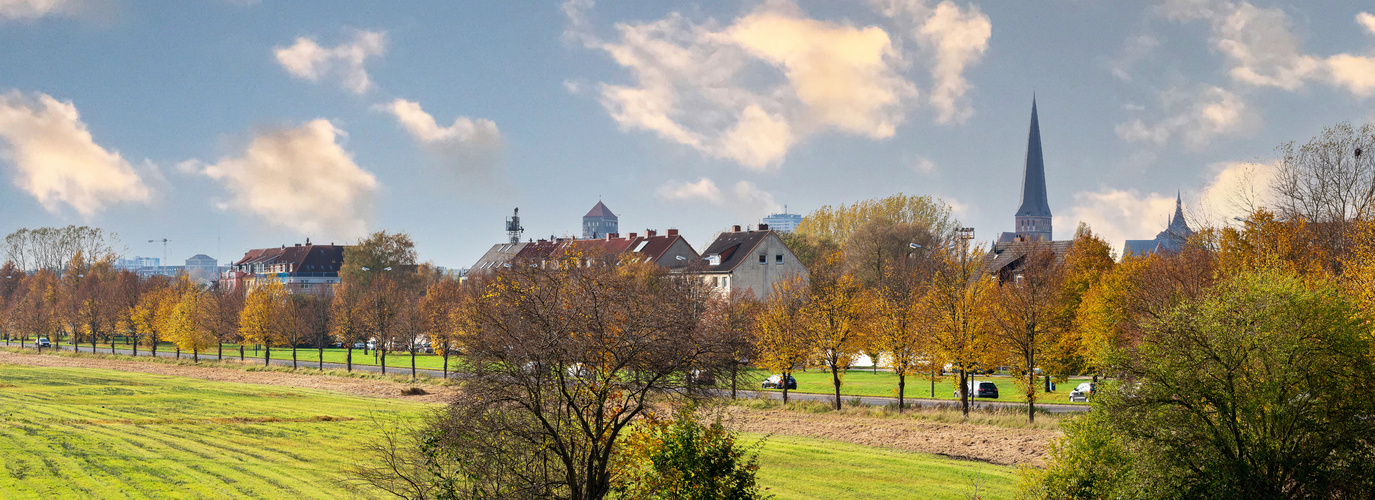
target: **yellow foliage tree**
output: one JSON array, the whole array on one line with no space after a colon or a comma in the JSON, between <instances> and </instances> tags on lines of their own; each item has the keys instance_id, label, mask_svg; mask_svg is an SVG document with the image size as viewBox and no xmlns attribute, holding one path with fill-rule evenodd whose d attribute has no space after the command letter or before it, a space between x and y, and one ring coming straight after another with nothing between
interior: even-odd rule
<instances>
[{"instance_id":1,"label":"yellow foliage tree","mask_svg":"<svg viewBox=\"0 0 1375 500\"><path fill-rule=\"evenodd\" d=\"M774 283L772 292L761 308L753 332L753 341L756 365L782 377L783 401L785 406L788 401L788 383L795 368L804 365L814 352L806 329L806 308L808 300L807 279L800 275L794 275Z\"/></svg>"},{"instance_id":2,"label":"yellow foliage tree","mask_svg":"<svg viewBox=\"0 0 1375 500\"><path fill-rule=\"evenodd\" d=\"M809 296L804 312L805 329L814 353L820 356L832 376L835 410L841 409L841 390L843 372L849 369L855 357L863 352L868 346L867 332L873 300L870 294L852 274L844 272L814 274L810 277ZM839 262L843 260L843 256L837 251L826 258ZM840 264L824 266L839 270Z\"/></svg>"},{"instance_id":3,"label":"yellow foliage tree","mask_svg":"<svg viewBox=\"0 0 1375 500\"><path fill-rule=\"evenodd\" d=\"M193 288L188 288L177 295L175 302L169 313L164 319L163 331L166 332L167 339L173 342L182 350L188 350L192 352L194 361L198 362L199 352L214 346L217 342L216 338L207 326L206 319L202 313L201 293Z\"/></svg>"},{"instance_id":4,"label":"yellow foliage tree","mask_svg":"<svg viewBox=\"0 0 1375 500\"><path fill-rule=\"evenodd\" d=\"M264 364L270 363L270 348L275 345L280 345L282 341L282 324L290 313L287 309L287 295L283 284L275 280L270 280L253 289L247 294L240 320L240 335L246 343L254 343L262 345L265 349Z\"/></svg>"},{"instance_id":5,"label":"yellow foliage tree","mask_svg":"<svg viewBox=\"0 0 1375 500\"><path fill-rule=\"evenodd\" d=\"M989 362L992 356L990 332L991 326L988 310L990 298L996 284L993 279L980 271L977 265L983 254L959 249L960 255L945 254L942 268L934 274L929 290L923 298L922 305L931 322L934 347L940 358L951 363L958 374L956 382L961 398L962 413L967 417L969 409L968 375L971 368Z\"/></svg>"}]
</instances>

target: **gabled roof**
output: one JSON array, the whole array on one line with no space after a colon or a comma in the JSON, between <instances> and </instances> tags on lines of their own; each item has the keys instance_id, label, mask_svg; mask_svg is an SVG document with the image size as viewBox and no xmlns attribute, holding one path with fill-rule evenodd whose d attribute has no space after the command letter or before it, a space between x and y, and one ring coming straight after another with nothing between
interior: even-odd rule
<instances>
[{"instance_id":1,"label":"gabled roof","mask_svg":"<svg viewBox=\"0 0 1375 500\"><path fill-rule=\"evenodd\" d=\"M1015 216L1039 216L1048 217L1052 216L1047 199L1044 166L1038 120L1036 102L1034 97L1025 163L1021 204L1016 212Z\"/></svg>"},{"instance_id":2,"label":"gabled roof","mask_svg":"<svg viewBox=\"0 0 1375 500\"><path fill-rule=\"evenodd\" d=\"M600 200L584 217L607 217L616 218L615 214L610 211Z\"/></svg>"},{"instance_id":3,"label":"gabled roof","mask_svg":"<svg viewBox=\"0 0 1375 500\"><path fill-rule=\"evenodd\" d=\"M771 229L761 231L739 231L722 233L701 255L706 259L715 254L720 256L720 264L708 266L704 272L711 273L726 273L731 272L753 254L753 250L770 235L774 233Z\"/></svg>"},{"instance_id":4,"label":"gabled roof","mask_svg":"<svg viewBox=\"0 0 1375 500\"><path fill-rule=\"evenodd\" d=\"M1055 254L1057 262L1063 261L1073 244L1073 239L1063 241L1039 242L1026 242L1020 241L995 243L989 253L985 256L984 271L991 274L1000 274L1005 269L1014 271L1020 268L1022 259L1034 245L1048 245L1051 251Z\"/></svg>"},{"instance_id":5,"label":"gabled roof","mask_svg":"<svg viewBox=\"0 0 1375 500\"><path fill-rule=\"evenodd\" d=\"M342 245L317 245L308 243L304 245L299 244L288 247L257 249L250 250L238 261L234 263L235 266L256 265L291 264L295 272L337 272L342 264L344 248Z\"/></svg>"}]
</instances>

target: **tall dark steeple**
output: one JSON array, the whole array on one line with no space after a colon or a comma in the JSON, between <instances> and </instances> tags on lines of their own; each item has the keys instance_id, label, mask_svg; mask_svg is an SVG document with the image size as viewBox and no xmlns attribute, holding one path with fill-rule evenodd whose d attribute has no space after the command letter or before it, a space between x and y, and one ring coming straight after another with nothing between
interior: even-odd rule
<instances>
[{"instance_id":1,"label":"tall dark steeple","mask_svg":"<svg viewBox=\"0 0 1375 500\"><path fill-rule=\"evenodd\" d=\"M1015 214L1016 234L1031 240L1040 239L1052 241L1052 215L1048 205L1046 187L1044 166L1035 96L1033 101L1020 207Z\"/></svg>"}]
</instances>

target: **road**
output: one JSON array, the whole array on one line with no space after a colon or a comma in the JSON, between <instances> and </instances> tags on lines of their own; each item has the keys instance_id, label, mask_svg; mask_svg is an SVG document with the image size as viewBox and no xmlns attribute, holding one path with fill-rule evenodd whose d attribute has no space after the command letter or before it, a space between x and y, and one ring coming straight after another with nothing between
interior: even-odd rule
<instances>
[{"instance_id":1,"label":"road","mask_svg":"<svg viewBox=\"0 0 1375 500\"><path fill-rule=\"evenodd\" d=\"M1037 408L1051 413L1062 414L1084 412L1089 410L1088 405L1050 404L1038 404ZM906 398L904 402L911 406L935 407L939 406L958 407L960 401L918 398ZM971 401L971 408L1012 408L1025 409L1025 403L985 401ZM834 396L829 394L801 393L789 391L789 399L831 402ZM864 396L859 398L863 404L874 406L885 406L896 403L898 399L891 397ZM320 363L309 359L309 355L317 352L312 350L298 350L298 366L303 369L318 368ZM782 399L782 391L763 391L743 390L738 393L748 397L763 396ZM381 373L380 367L372 365L354 364L353 370L371 373ZM437 378L443 377L443 371L417 368L416 374ZM404 376L410 374L410 368L389 366L387 374ZM292 363L289 357L285 359L275 358L271 360L272 365L289 367ZM324 362L324 369L346 369L345 364ZM176 356L175 351L161 350L156 353L160 357L170 358ZM133 355L132 349L117 348L113 352L124 355ZM55 349L71 351L72 345L55 345ZM203 359L214 360L214 352L200 355ZM97 348L96 353L110 353L108 346ZM147 349L141 349L138 355L146 356L151 354ZM90 352L89 345L81 346L80 352ZM277 353L283 353L289 356L290 351L278 349ZM854 396L842 396L843 400L853 400ZM227 350L226 359L235 359ZM187 353L182 353L182 358L191 358ZM12 347L21 347L16 342ZM32 344L21 346L32 348Z\"/></svg>"}]
</instances>

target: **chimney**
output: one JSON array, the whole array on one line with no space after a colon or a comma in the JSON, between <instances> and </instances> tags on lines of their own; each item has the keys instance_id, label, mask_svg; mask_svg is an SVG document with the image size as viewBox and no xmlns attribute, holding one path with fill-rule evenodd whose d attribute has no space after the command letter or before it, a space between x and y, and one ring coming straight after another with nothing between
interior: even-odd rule
<instances>
[{"instance_id":1,"label":"chimney","mask_svg":"<svg viewBox=\"0 0 1375 500\"><path fill-rule=\"evenodd\" d=\"M298 247L302 246L301 245L300 243L297 243L293 246Z\"/></svg>"},{"instance_id":2,"label":"chimney","mask_svg":"<svg viewBox=\"0 0 1375 500\"><path fill-rule=\"evenodd\" d=\"M766 224L759 224L758 226L758 230L763 231L768 230L769 226Z\"/></svg>"},{"instance_id":3,"label":"chimney","mask_svg":"<svg viewBox=\"0 0 1375 500\"><path fill-rule=\"evenodd\" d=\"M614 233L607 233L605 236L605 240L608 241L612 241L610 240L614 239Z\"/></svg>"},{"instance_id":4,"label":"chimney","mask_svg":"<svg viewBox=\"0 0 1375 500\"><path fill-rule=\"evenodd\" d=\"M637 233L636 233L633 232L628 235L630 239L633 239L637 238Z\"/></svg>"},{"instance_id":5,"label":"chimney","mask_svg":"<svg viewBox=\"0 0 1375 500\"><path fill-rule=\"evenodd\" d=\"M677 236L678 234L678 230L676 229L668 229L667 231L667 235L670 236Z\"/></svg>"},{"instance_id":6,"label":"chimney","mask_svg":"<svg viewBox=\"0 0 1375 500\"><path fill-rule=\"evenodd\" d=\"M733 226L732 227L732 232L741 232L742 230L741 226L739 225L735 225Z\"/></svg>"},{"instance_id":7,"label":"chimney","mask_svg":"<svg viewBox=\"0 0 1375 500\"><path fill-rule=\"evenodd\" d=\"M657 232L656 230L648 229L646 231L646 237L652 237L656 236Z\"/></svg>"}]
</instances>

